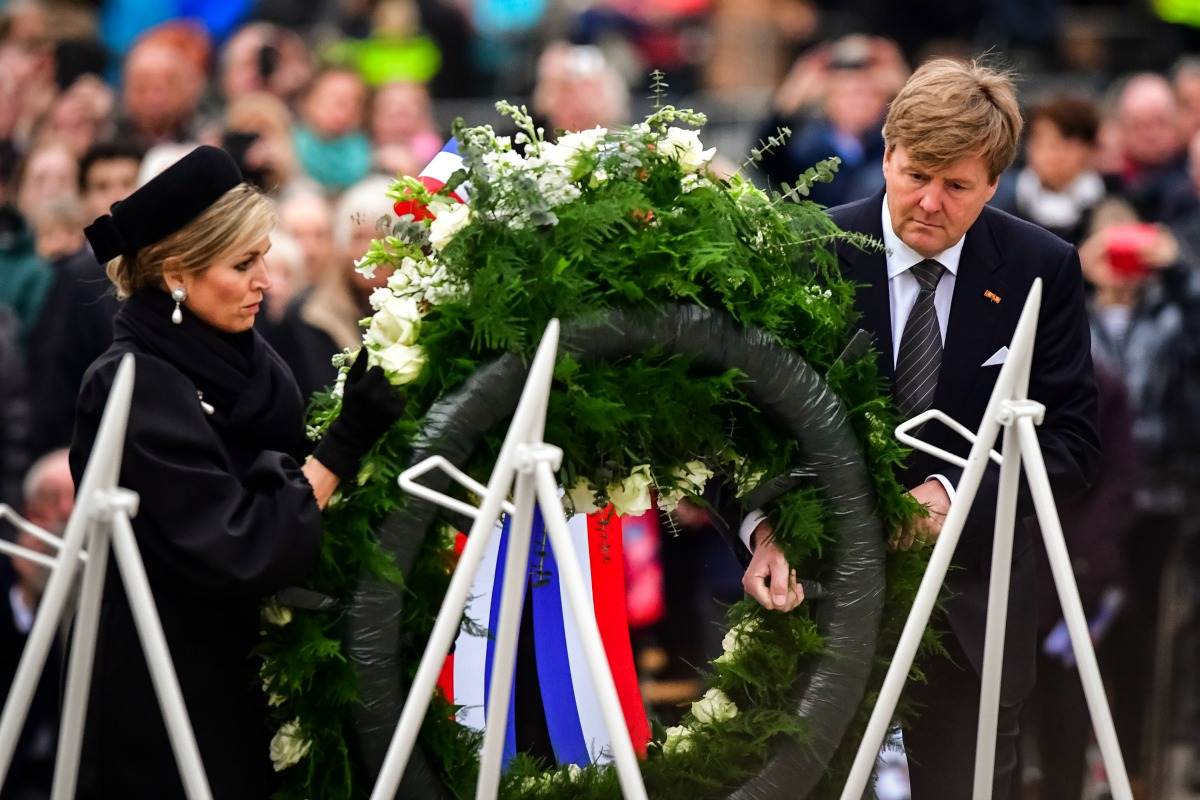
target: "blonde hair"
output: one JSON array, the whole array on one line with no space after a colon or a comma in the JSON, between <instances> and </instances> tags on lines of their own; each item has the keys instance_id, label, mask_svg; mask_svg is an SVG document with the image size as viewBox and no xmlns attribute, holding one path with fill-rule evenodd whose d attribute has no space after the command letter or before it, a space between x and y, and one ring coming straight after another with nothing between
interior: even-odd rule
<instances>
[{"instance_id":1,"label":"blonde hair","mask_svg":"<svg viewBox=\"0 0 1200 800\"><path fill-rule=\"evenodd\" d=\"M142 248L130 257L119 256L106 263L106 273L116 289L117 296L122 299L144 288L163 285L163 265L169 259L177 259L175 266L183 274L201 273L223 256L258 240L267 235L275 224L276 214L273 202L247 183L241 183L225 193L197 217L182 228L157 242Z\"/></svg>"},{"instance_id":2,"label":"blonde hair","mask_svg":"<svg viewBox=\"0 0 1200 800\"><path fill-rule=\"evenodd\" d=\"M1016 156L1023 120L1010 74L982 66L977 62L968 63L947 59L936 59L923 64L909 79L891 104L884 124L883 133L888 152L903 144L914 163L929 168L940 169L964 158L983 156L992 183L1011 164Z\"/></svg>"}]
</instances>

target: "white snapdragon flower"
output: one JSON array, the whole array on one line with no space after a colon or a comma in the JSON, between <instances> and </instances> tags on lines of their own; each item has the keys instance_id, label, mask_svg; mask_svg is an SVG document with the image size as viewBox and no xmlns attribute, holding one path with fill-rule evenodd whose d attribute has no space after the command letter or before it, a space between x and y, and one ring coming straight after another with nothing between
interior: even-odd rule
<instances>
[{"instance_id":1,"label":"white snapdragon flower","mask_svg":"<svg viewBox=\"0 0 1200 800\"><path fill-rule=\"evenodd\" d=\"M736 704L720 689L711 688L703 696L692 704L691 711L694 718L701 724L706 724L720 722L731 719L737 715L738 711Z\"/></svg>"},{"instance_id":2,"label":"white snapdragon flower","mask_svg":"<svg viewBox=\"0 0 1200 800\"><path fill-rule=\"evenodd\" d=\"M426 355L424 349L418 345L408 345L397 343L383 349L371 351L371 363L380 365L391 383L398 386L412 382L419 376L426 362Z\"/></svg>"},{"instance_id":3,"label":"white snapdragon flower","mask_svg":"<svg viewBox=\"0 0 1200 800\"><path fill-rule=\"evenodd\" d=\"M629 476L618 482L610 485L608 489L608 494L616 512L621 515L635 516L644 513L652 507L650 488L653 483L649 465L642 464L634 468Z\"/></svg>"},{"instance_id":4,"label":"white snapdragon flower","mask_svg":"<svg viewBox=\"0 0 1200 800\"><path fill-rule=\"evenodd\" d=\"M716 147L704 149L698 132L671 126L668 130L665 138L660 140L659 145L661 152L678 162L683 170L687 172L698 172L709 163L715 154Z\"/></svg>"},{"instance_id":5,"label":"white snapdragon flower","mask_svg":"<svg viewBox=\"0 0 1200 800\"><path fill-rule=\"evenodd\" d=\"M607 129L602 127L597 127L587 130L565 133L554 143L547 143L542 146L542 157L549 163L573 167L575 162L582 153L595 150L599 144L608 133Z\"/></svg>"},{"instance_id":6,"label":"white snapdragon flower","mask_svg":"<svg viewBox=\"0 0 1200 800\"><path fill-rule=\"evenodd\" d=\"M280 727L273 737L270 743L270 757L275 771L278 772L293 766L306 756L311 748L311 741L307 740L302 737L298 719L286 723Z\"/></svg>"},{"instance_id":7,"label":"white snapdragon flower","mask_svg":"<svg viewBox=\"0 0 1200 800\"><path fill-rule=\"evenodd\" d=\"M417 302L410 297L398 297L391 295L382 305L372 318L367 332L364 338L367 343L375 348L383 349L395 344L410 345L415 343L418 336L421 316Z\"/></svg>"},{"instance_id":8,"label":"white snapdragon flower","mask_svg":"<svg viewBox=\"0 0 1200 800\"><path fill-rule=\"evenodd\" d=\"M469 223L470 209L466 204L438 202L430 204L430 212L436 215L429 228L430 245L436 250L441 250L463 228Z\"/></svg>"},{"instance_id":9,"label":"white snapdragon flower","mask_svg":"<svg viewBox=\"0 0 1200 800\"><path fill-rule=\"evenodd\" d=\"M661 509L668 512L674 510L685 496L697 496L702 495L708 480L713 476L713 472L701 461L689 461L681 468L677 468L672 474L678 479L674 485L660 492L658 504Z\"/></svg>"}]
</instances>

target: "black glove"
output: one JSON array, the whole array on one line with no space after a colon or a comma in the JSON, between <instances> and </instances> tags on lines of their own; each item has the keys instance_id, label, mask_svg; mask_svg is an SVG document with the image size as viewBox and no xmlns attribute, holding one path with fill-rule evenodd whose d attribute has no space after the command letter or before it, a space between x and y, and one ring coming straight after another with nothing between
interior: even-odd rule
<instances>
[{"instance_id":1,"label":"black glove","mask_svg":"<svg viewBox=\"0 0 1200 800\"><path fill-rule=\"evenodd\" d=\"M388 381L382 369L378 366L367 368L368 354L365 346L360 351L347 376L344 386L342 408L339 416L331 425L313 452L313 457L345 482L357 476L360 460L374 444L404 413L406 402L402 393Z\"/></svg>"}]
</instances>

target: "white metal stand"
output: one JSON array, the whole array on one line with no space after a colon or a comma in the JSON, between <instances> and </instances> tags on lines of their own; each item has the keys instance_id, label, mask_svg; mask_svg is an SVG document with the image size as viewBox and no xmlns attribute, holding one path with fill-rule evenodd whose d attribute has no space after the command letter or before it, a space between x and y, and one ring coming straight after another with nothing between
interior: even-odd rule
<instances>
[{"instance_id":1,"label":"white metal stand","mask_svg":"<svg viewBox=\"0 0 1200 800\"><path fill-rule=\"evenodd\" d=\"M22 529L58 548L57 559L9 544L3 550L51 568L51 573L0 719L0 787L4 781L58 625L64 617L77 575L77 565L83 562L82 583L74 628L51 800L70 800L74 798L97 634L102 593L111 543L134 618L188 800L208 800L212 797L130 521L137 511L138 495L117 487L134 380L134 359L128 354L122 360L99 426L91 457L76 494L75 506L61 541L5 509L3 514ZM83 552L85 542L90 559Z\"/></svg>"},{"instance_id":2,"label":"white metal stand","mask_svg":"<svg viewBox=\"0 0 1200 800\"><path fill-rule=\"evenodd\" d=\"M880 748L989 460L1001 464L995 525L974 778L973 800L991 800L1002 664L1017 496L1022 459L1078 667L1083 689L1115 800L1132 800L1131 790L1075 580L1035 428L1044 419L1044 405L1028 399L1028 388L1043 282L1035 280L1014 334L1008 357L999 374L977 436L943 413L931 409L896 427L899 441L964 468L952 506L939 535L841 797L845 800L862 799ZM933 419L944 422L973 443L967 460L914 438L907 432ZM1004 427L1004 455L990 449Z\"/></svg>"},{"instance_id":3,"label":"white metal stand","mask_svg":"<svg viewBox=\"0 0 1200 800\"><path fill-rule=\"evenodd\" d=\"M498 627L494 632L496 645L486 720L507 719L514 674L516 645L522 610L535 495L558 563L570 610L578 627L612 745L612 753L622 793L631 800L645 800L647 796L580 568L575 558L554 475L561 462L562 450L542 442L560 325L553 319L547 328L531 366L530 373L487 487L477 484L437 456L426 460L403 472L398 481L405 491L474 518L467 542L447 591L370 800L393 800L434 691L440 669L459 628L473 578L502 509L512 514ZM498 794L505 729L503 724L486 725L476 800L494 800ZM416 478L434 468L441 468L483 498L480 508L475 508L416 483ZM508 506L505 499L515 480L514 503Z\"/></svg>"}]
</instances>

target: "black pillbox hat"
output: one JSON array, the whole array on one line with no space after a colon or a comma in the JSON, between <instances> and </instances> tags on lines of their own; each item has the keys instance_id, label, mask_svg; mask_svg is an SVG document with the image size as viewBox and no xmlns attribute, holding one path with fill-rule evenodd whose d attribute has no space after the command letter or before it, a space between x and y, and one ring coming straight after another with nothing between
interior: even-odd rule
<instances>
[{"instance_id":1,"label":"black pillbox hat","mask_svg":"<svg viewBox=\"0 0 1200 800\"><path fill-rule=\"evenodd\" d=\"M193 150L124 199L112 205L111 214L100 217L84 230L99 263L104 263L120 255L132 255L143 247L156 243L187 225L228 191L243 182L242 174L231 156L219 148L203 145Z\"/></svg>"}]
</instances>

